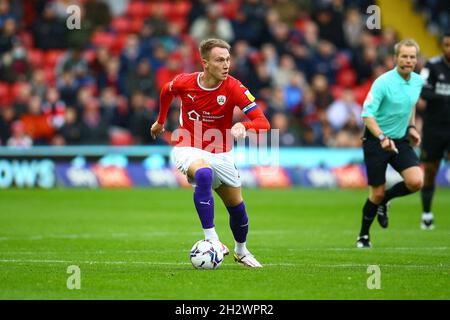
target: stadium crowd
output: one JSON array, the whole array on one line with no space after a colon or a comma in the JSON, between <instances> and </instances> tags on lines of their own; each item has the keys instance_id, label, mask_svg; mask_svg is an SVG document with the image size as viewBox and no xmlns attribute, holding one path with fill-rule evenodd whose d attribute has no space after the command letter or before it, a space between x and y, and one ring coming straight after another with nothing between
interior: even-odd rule
<instances>
[{"instance_id":1,"label":"stadium crowd","mask_svg":"<svg viewBox=\"0 0 450 320\"><path fill-rule=\"evenodd\" d=\"M198 41L210 37L217 37L232 43L232 74L248 87L269 119L272 127L280 129L280 146L309 146L358 147L361 143L362 122L360 116L361 105L374 79L384 72L394 67L393 46L399 39L393 29L367 30L365 10L374 2L370 0L293 0L153 1L119 0L89 0L17 1L0 0L0 145L22 146L41 145L111 144L116 145L141 144L168 144L170 131L178 127L179 109L171 107L166 135L156 141L151 140L149 129L157 114L160 88L178 73L201 71ZM81 29L69 29L65 22L70 15L66 10L72 3L81 7ZM236 120L244 116L237 111Z\"/></svg>"}]
</instances>

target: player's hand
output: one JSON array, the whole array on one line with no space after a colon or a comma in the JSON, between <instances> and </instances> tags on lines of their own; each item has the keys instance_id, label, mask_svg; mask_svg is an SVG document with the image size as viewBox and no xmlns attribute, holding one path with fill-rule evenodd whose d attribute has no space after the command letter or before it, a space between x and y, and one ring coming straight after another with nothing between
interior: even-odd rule
<instances>
[{"instance_id":1,"label":"player's hand","mask_svg":"<svg viewBox=\"0 0 450 320\"><path fill-rule=\"evenodd\" d=\"M152 126L150 131L151 135L152 138L155 139L162 133L165 131L164 126L156 121L155 122Z\"/></svg>"},{"instance_id":2,"label":"player's hand","mask_svg":"<svg viewBox=\"0 0 450 320\"><path fill-rule=\"evenodd\" d=\"M245 126L242 123L238 122L231 128L231 133L233 137L237 140L237 139L241 139L246 137L246 130Z\"/></svg>"},{"instance_id":3,"label":"player's hand","mask_svg":"<svg viewBox=\"0 0 450 320\"><path fill-rule=\"evenodd\" d=\"M386 138L379 143L381 143L381 147L386 151L398 153L398 149L396 148L395 143L392 139L388 138Z\"/></svg>"},{"instance_id":4,"label":"player's hand","mask_svg":"<svg viewBox=\"0 0 450 320\"><path fill-rule=\"evenodd\" d=\"M416 128L412 127L411 126L408 130L408 138L411 146L414 147L419 146L421 142L421 138Z\"/></svg>"}]
</instances>

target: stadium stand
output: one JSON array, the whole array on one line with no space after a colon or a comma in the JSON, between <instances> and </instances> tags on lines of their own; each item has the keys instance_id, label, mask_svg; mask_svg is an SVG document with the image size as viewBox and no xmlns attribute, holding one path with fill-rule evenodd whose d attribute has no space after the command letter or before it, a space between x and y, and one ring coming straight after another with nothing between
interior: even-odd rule
<instances>
[{"instance_id":1,"label":"stadium stand","mask_svg":"<svg viewBox=\"0 0 450 320\"><path fill-rule=\"evenodd\" d=\"M365 26L366 8L375 1L340 0L328 1L243 0L227 1L198 0L194 1L88 0L16 1L0 0L0 145L17 144L14 131L31 137L33 145L109 144L114 145L153 144L167 145L165 137L152 142L147 131L158 112L159 88L180 72L201 71L200 59L197 49L199 39L207 37L220 37L229 41L233 46L232 74L246 83L274 127L281 130L282 146L315 146L356 147L360 145L361 125L354 115L361 106L373 80L380 74L393 67L392 46L398 39L395 29L368 30ZM442 16L438 1L415 0L416 10L425 10L439 32L448 27L448 16ZM81 30L70 30L66 27L67 7L73 3L81 7ZM178 109L172 107L167 130L175 130L178 120ZM330 120L330 114L340 114L338 125Z\"/></svg>"}]
</instances>

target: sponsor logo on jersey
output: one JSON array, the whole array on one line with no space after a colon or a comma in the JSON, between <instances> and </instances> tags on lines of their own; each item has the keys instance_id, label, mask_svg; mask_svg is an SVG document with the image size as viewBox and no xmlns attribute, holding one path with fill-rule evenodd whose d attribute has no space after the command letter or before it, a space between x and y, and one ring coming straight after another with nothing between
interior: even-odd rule
<instances>
[{"instance_id":1,"label":"sponsor logo on jersey","mask_svg":"<svg viewBox=\"0 0 450 320\"><path fill-rule=\"evenodd\" d=\"M197 121L201 120L200 119L200 115L194 110L192 110L187 113L190 120Z\"/></svg>"}]
</instances>

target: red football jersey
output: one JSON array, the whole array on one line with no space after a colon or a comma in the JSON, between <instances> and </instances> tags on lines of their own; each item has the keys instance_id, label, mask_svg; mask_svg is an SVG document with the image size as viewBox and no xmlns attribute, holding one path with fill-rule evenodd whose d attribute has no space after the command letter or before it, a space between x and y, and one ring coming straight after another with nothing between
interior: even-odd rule
<instances>
[{"instance_id":1,"label":"red football jersey","mask_svg":"<svg viewBox=\"0 0 450 320\"><path fill-rule=\"evenodd\" d=\"M255 99L246 87L242 85L240 81L230 75L215 88L205 88L200 83L200 72L190 74L181 74L175 77L169 84L169 91L174 95L179 96L181 100L180 113L180 124L178 132L177 146L191 146L215 153L226 152L231 150L233 143L233 139L230 132L232 127L233 113L235 106L239 107L245 114L256 108Z\"/></svg>"}]
</instances>

